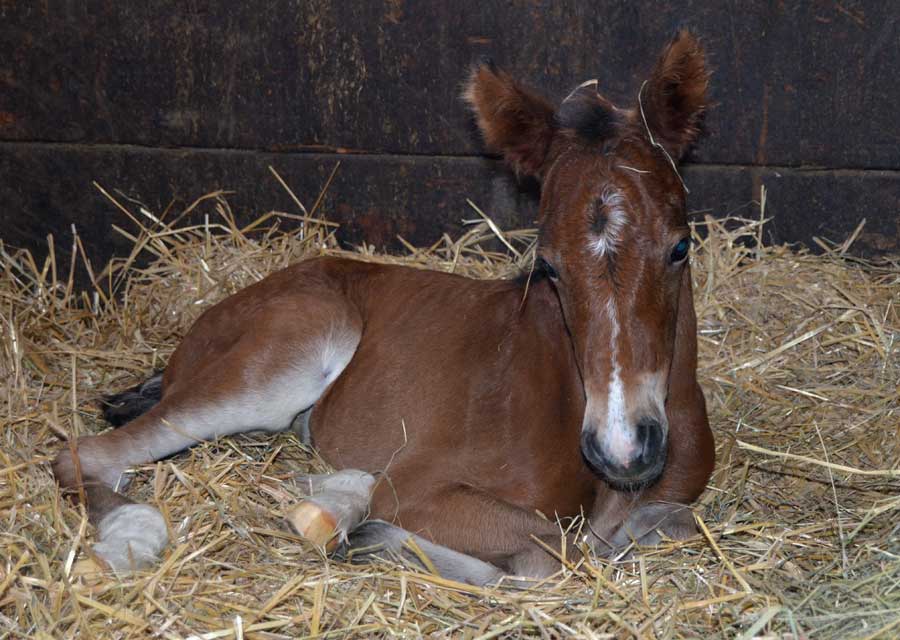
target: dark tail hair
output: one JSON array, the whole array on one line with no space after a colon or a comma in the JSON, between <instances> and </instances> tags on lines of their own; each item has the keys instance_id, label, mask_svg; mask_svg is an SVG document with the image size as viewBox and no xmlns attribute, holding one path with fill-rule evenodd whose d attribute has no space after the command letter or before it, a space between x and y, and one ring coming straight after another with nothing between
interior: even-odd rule
<instances>
[{"instance_id":1,"label":"dark tail hair","mask_svg":"<svg viewBox=\"0 0 900 640\"><path fill-rule=\"evenodd\" d=\"M162 383L163 373L158 371L139 385L120 393L103 396L102 403L104 419L117 428L127 423L148 411L160 401L162 393Z\"/></svg>"}]
</instances>

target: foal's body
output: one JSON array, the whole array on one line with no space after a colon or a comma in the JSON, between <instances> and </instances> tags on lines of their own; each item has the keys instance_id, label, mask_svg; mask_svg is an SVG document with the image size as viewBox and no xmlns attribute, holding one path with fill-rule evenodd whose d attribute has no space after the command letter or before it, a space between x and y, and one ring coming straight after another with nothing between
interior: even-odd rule
<instances>
[{"instance_id":1,"label":"foal's body","mask_svg":"<svg viewBox=\"0 0 900 640\"><path fill-rule=\"evenodd\" d=\"M373 472L386 470L393 486L381 482L373 497L373 514L416 530L433 530L436 538L448 544L453 536L448 526L435 525L435 516L446 511L446 500L480 492L524 509L571 515L592 502L596 478L578 456L564 456L565 451L578 450L583 396L563 322L549 281L536 282L525 297L523 284L513 281L477 281L447 274L339 261L310 264L311 268L335 274L348 287L346 297L364 319L365 335L349 365L317 404L311 415L312 443L335 468L358 468ZM540 474L520 474L510 470L542 466ZM458 523L467 515L456 510L446 515ZM391 307L371 302L389 298ZM549 458L558 461L556 465L540 465Z\"/></svg>"},{"instance_id":2,"label":"foal's body","mask_svg":"<svg viewBox=\"0 0 900 640\"><path fill-rule=\"evenodd\" d=\"M511 540L507 519L492 511L518 512L522 520L538 520L533 511L570 516L591 508L598 481L579 456L565 455L578 450L584 398L561 314L549 281L534 282L524 296L524 283L513 281L479 281L437 272L327 258L300 263L245 290L234 302L208 311L178 349L166 371L165 389L181 379L189 389L204 385L194 373L199 364L221 362L221 345L208 343L202 338L214 324L225 342L239 344L248 331L253 341L261 323L275 314L294 317L270 359L257 363L268 375L305 377L322 365L333 378L342 361L341 350L355 348L352 358L315 404L309 421L313 444L325 460L338 469L352 468L385 473L372 498L371 516L399 524L460 550L494 558L508 553L528 540ZM307 302L329 300L329 317L316 332L308 333ZM334 364L315 358L310 363L304 352L317 352L337 335ZM284 413L281 428L287 427L293 414L307 408L308 399L299 400ZM286 388L306 386L295 379ZM211 366L219 376L222 363ZM351 335L363 337L351 346Z\"/></svg>"},{"instance_id":3,"label":"foal's body","mask_svg":"<svg viewBox=\"0 0 900 640\"><path fill-rule=\"evenodd\" d=\"M312 443L334 467L384 473L371 496L371 516L403 528L362 525L349 543L382 543L395 550L408 531L417 533L443 574L474 582L486 583L507 572L544 577L556 563L533 542L534 536L555 546L560 533L555 517L588 516L587 542L599 551L659 539L656 529L681 538L694 530L688 505L700 495L713 467L714 451L703 396L696 380L696 328L687 255L687 231L681 182L670 164L693 138L707 83L702 53L693 38L683 32L666 50L651 81L646 115L615 109L590 87L576 89L558 111L489 65L476 68L467 95L489 144L503 152L511 163L543 180L538 269L526 279L479 282L454 275L333 258L312 259L276 273L207 310L196 322L165 368L157 404L145 403L126 426L78 441L79 466L65 450L53 465L61 486L73 488L82 482L109 561L117 570L152 558L163 543L145 531L166 529L150 507L134 505L113 489L129 466L166 457L197 442L248 430L283 430L308 409ZM666 148L642 132L652 125ZM366 480L353 491L368 493Z\"/></svg>"},{"instance_id":4,"label":"foal's body","mask_svg":"<svg viewBox=\"0 0 900 640\"><path fill-rule=\"evenodd\" d=\"M130 465L161 458L201 440L256 429L275 431L287 429L295 415L311 407L310 426L313 445L331 466L385 473L371 497L370 517L392 522L437 543L490 562L510 573L547 573L555 562L535 551L532 535L554 544L560 535L554 518L593 514L590 527L606 541L628 542L631 531L621 528L636 506L658 503L690 504L702 491L709 473L710 436L671 441L667 469L654 486L637 495L612 490L577 455L584 411L584 391L558 300L549 279L484 281L444 273L333 258L319 258L296 264L245 289L202 314L172 357L164 373L161 402L147 413L99 439L81 441L81 454L96 453L111 486ZM704 400L693 374L695 355L689 344L676 357L673 395L668 405L670 422L694 421L706 426ZM643 532L664 520L651 510L652 522L634 518L628 528ZM106 453L127 443L130 457L114 461ZM693 306L686 304L679 322L694 327ZM262 393L260 378L284 380ZM689 522L673 522L672 535L689 527ZM690 279L685 276L682 295L690 296ZM263 335L267 349L256 348ZM145 425L167 425L150 431ZM243 345L253 345L249 358Z\"/></svg>"},{"instance_id":5,"label":"foal's body","mask_svg":"<svg viewBox=\"0 0 900 640\"><path fill-rule=\"evenodd\" d=\"M313 272L326 273L364 320L365 334L347 368L317 403L310 418L313 443L324 458L336 468L357 468L372 472L386 470L391 483L378 483L372 501L372 517L396 522L439 543L514 570L514 557L534 546L529 536L560 537L554 518L591 514L597 505L613 514L592 524L610 539L630 512L621 505L639 498L611 490L573 451L578 450L585 406L584 391L557 296L548 278L513 281L475 281L448 274L324 259L304 266ZM710 467L699 454L707 455L712 440L687 438L672 443L667 471L639 501L692 502L703 491ZM706 424L705 405L694 375L695 353L686 345L673 366L677 378L670 396L670 421ZM692 304L684 304L682 324L694 327ZM685 276L683 293L690 301L690 280ZM534 511L548 515L551 522L543 521ZM380 301L393 300L390 308Z\"/></svg>"}]
</instances>

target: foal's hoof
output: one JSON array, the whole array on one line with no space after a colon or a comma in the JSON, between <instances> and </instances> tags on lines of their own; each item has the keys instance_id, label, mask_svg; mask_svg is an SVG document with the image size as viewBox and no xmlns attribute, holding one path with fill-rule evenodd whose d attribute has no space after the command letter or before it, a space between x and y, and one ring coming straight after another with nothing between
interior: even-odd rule
<instances>
[{"instance_id":1,"label":"foal's hoof","mask_svg":"<svg viewBox=\"0 0 900 640\"><path fill-rule=\"evenodd\" d=\"M116 508L101 519L98 525L98 533L99 541L93 547L94 553L102 560L118 575L124 575L156 564L160 554L168 542L168 534L166 524L162 514L156 509L146 504L127 504Z\"/></svg>"},{"instance_id":2,"label":"foal's hoof","mask_svg":"<svg viewBox=\"0 0 900 640\"><path fill-rule=\"evenodd\" d=\"M630 514L609 540L604 540L606 555L613 556L632 545L646 547L658 545L664 537L675 540L683 540L691 537L697 533L693 512L689 506L669 503L649 503L638 508Z\"/></svg>"},{"instance_id":3,"label":"foal's hoof","mask_svg":"<svg viewBox=\"0 0 900 640\"><path fill-rule=\"evenodd\" d=\"M407 567L434 573L450 580L480 586L497 584L505 574L497 567L474 557L434 543L392 524L379 520L368 520L352 530L345 544L341 546L338 554L341 559L354 564L368 563L377 559L398 563Z\"/></svg>"},{"instance_id":4,"label":"foal's hoof","mask_svg":"<svg viewBox=\"0 0 900 640\"><path fill-rule=\"evenodd\" d=\"M298 485L307 491L310 497L303 500L287 512L288 522L299 535L330 552L346 539L348 532L358 525L367 516L371 494L376 479L370 474L357 470L343 470L332 474L320 474L304 476L298 479Z\"/></svg>"},{"instance_id":5,"label":"foal's hoof","mask_svg":"<svg viewBox=\"0 0 900 640\"><path fill-rule=\"evenodd\" d=\"M318 546L323 547L326 551L331 552L338 546L341 536L338 527L337 518L326 508L312 500L307 499L300 502L289 510L286 516L289 523L298 535Z\"/></svg>"}]
</instances>

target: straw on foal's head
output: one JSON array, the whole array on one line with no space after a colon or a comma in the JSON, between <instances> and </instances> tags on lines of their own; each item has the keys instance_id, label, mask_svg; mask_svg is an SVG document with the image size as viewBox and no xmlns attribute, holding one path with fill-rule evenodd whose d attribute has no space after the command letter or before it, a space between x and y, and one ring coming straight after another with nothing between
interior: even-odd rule
<instances>
[{"instance_id":1,"label":"straw on foal's head","mask_svg":"<svg viewBox=\"0 0 900 640\"><path fill-rule=\"evenodd\" d=\"M656 480L665 465L668 431L665 403L675 344L680 291L687 291L685 266L690 242L685 207L685 189L674 163L695 140L706 102L708 75L702 48L692 34L682 31L668 45L630 108L618 108L600 94L595 80L580 85L557 107L521 85L490 63L476 66L463 95L473 108L487 147L500 152L516 171L536 177L542 184L538 254L542 270L555 284L583 377L586 399L581 448L586 460L615 486L638 487Z\"/></svg>"}]
</instances>

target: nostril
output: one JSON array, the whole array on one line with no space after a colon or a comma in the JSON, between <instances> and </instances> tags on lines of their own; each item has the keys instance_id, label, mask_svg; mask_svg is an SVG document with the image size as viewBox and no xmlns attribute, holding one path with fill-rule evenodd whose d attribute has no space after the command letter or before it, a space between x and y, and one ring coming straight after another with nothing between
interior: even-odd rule
<instances>
[{"instance_id":1,"label":"nostril","mask_svg":"<svg viewBox=\"0 0 900 640\"><path fill-rule=\"evenodd\" d=\"M593 462L602 459L602 454L599 445L595 437L588 433L583 433L581 440L581 448L586 457Z\"/></svg>"},{"instance_id":2,"label":"nostril","mask_svg":"<svg viewBox=\"0 0 900 640\"><path fill-rule=\"evenodd\" d=\"M581 442L581 448L582 454L591 467L600 472L605 468L609 466L609 462L604 453L597 438L588 432L586 432L582 435Z\"/></svg>"},{"instance_id":3,"label":"nostril","mask_svg":"<svg viewBox=\"0 0 900 640\"><path fill-rule=\"evenodd\" d=\"M663 437L663 433L662 426L659 421L651 418L644 418L637 424L637 432L638 440L641 452L640 457L641 461L648 464L654 461L660 453Z\"/></svg>"}]
</instances>

